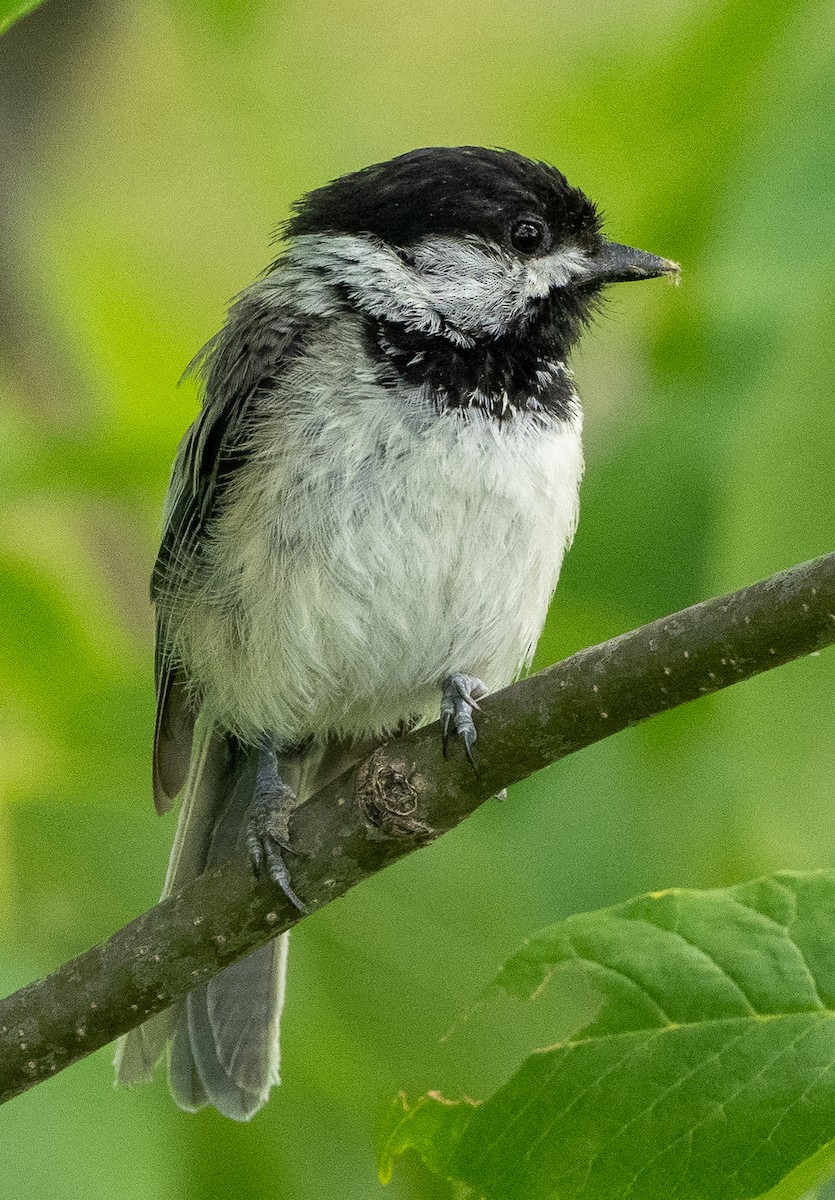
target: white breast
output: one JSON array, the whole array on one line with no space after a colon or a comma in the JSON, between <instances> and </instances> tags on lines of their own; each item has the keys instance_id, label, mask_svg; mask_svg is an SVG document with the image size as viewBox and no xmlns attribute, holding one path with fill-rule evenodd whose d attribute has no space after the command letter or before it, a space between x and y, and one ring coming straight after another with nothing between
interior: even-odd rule
<instances>
[{"instance_id":1,"label":"white breast","mask_svg":"<svg viewBox=\"0 0 835 1200\"><path fill-rule=\"evenodd\" d=\"M577 517L582 462L580 409L570 421L544 424L540 418L515 416L501 425L475 412L438 414L422 395L385 389L355 373L349 379L338 364L356 360L355 348L330 345L315 367L308 357L293 369L274 402L274 415L263 420L249 465L241 469L211 538L207 582L193 600L180 629L179 649L190 676L201 683L206 702L221 724L251 742L266 732L287 745L311 736L374 734L394 729L405 718L437 716L441 679L456 670L479 676L492 690L510 683L532 655Z\"/></svg>"}]
</instances>

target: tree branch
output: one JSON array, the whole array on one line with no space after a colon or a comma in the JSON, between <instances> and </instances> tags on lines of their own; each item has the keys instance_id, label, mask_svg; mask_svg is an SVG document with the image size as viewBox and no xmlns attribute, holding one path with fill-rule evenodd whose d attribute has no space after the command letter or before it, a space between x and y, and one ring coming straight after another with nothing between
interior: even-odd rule
<instances>
[{"instance_id":1,"label":"tree branch","mask_svg":"<svg viewBox=\"0 0 835 1200\"><path fill-rule=\"evenodd\" d=\"M487 699L479 722L478 777L472 774L457 746L446 763L440 755L441 734L437 723L388 743L300 806L292 816L292 843L300 852L292 862L294 885L314 908L333 900L370 875L450 829L500 789L569 754L661 712L835 643L835 554L829 554L724 597L699 604L584 651ZM185 995L193 987L301 919L280 891L254 877L243 855L209 871L117 932L110 939L0 1002L0 1102L9 1099L88 1054Z\"/></svg>"}]
</instances>

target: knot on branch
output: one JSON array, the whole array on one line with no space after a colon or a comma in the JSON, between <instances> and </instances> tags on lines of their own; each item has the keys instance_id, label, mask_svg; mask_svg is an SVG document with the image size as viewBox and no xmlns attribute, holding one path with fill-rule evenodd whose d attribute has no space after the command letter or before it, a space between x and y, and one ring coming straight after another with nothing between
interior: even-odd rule
<instances>
[{"instance_id":1,"label":"knot on branch","mask_svg":"<svg viewBox=\"0 0 835 1200\"><path fill-rule=\"evenodd\" d=\"M361 811L367 823L385 836L394 838L407 837L429 840L434 836L431 828L418 817L419 789L415 763L397 762L387 758L385 747L379 747L360 765L357 775L356 796Z\"/></svg>"}]
</instances>

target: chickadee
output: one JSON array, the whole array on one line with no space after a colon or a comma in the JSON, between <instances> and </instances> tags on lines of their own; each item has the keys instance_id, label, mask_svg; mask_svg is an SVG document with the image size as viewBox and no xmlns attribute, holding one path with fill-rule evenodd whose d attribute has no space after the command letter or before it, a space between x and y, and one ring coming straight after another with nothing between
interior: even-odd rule
<instances>
[{"instance_id":1,"label":"chickadee","mask_svg":"<svg viewBox=\"0 0 835 1200\"><path fill-rule=\"evenodd\" d=\"M281 256L232 305L225 325L195 360L205 386L202 409L178 450L165 509L163 538L154 572L157 711L153 777L156 806L163 811L184 792L164 895L245 844L257 872L265 871L298 903L284 864L289 811L389 735L439 715L470 757L477 736L472 715L481 695L510 683L531 659L578 515L582 412L568 359L606 284L678 274L676 263L604 239L595 205L554 168L507 151L462 147L421 149L335 180L296 203ZM246 1121L262 1106L279 1078L278 1024L283 1000L287 934L197 987L184 1002L122 1038L115 1063L119 1083L146 1081L169 1043L169 1081L175 1101L190 1112L210 1104L229 1117Z\"/></svg>"}]
</instances>

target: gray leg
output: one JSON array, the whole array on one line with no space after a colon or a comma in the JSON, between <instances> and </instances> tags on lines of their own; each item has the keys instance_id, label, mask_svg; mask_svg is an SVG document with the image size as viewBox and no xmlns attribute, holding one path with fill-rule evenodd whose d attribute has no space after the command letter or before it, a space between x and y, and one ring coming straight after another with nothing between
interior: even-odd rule
<instances>
[{"instance_id":1,"label":"gray leg","mask_svg":"<svg viewBox=\"0 0 835 1200\"><path fill-rule=\"evenodd\" d=\"M472 712L479 709L478 700L487 694L486 685L476 677L463 674L454 674L445 678L442 683L441 716L443 727L443 750L446 757L449 738L452 730L462 739L468 760L475 771L472 748L477 739L477 733L472 717Z\"/></svg>"},{"instance_id":2,"label":"gray leg","mask_svg":"<svg viewBox=\"0 0 835 1200\"><path fill-rule=\"evenodd\" d=\"M296 800L295 794L282 780L279 773L277 755L274 748L266 746L259 749L254 794L246 831L246 844L256 877L266 868L270 879L279 886L294 906L305 914L308 910L291 887L289 874L281 852L289 850L289 818Z\"/></svg>"}]
</instances>

